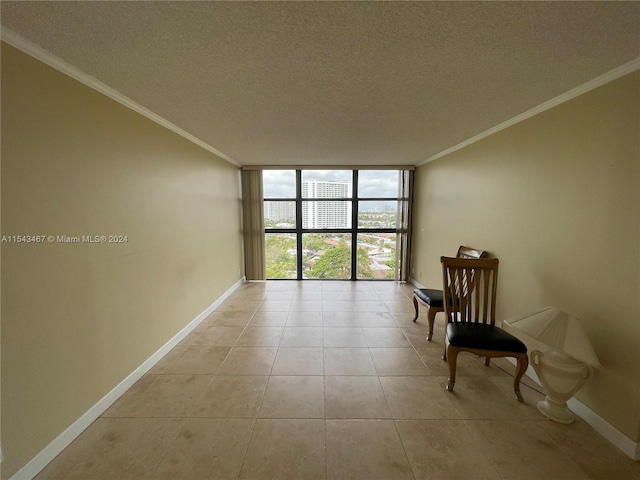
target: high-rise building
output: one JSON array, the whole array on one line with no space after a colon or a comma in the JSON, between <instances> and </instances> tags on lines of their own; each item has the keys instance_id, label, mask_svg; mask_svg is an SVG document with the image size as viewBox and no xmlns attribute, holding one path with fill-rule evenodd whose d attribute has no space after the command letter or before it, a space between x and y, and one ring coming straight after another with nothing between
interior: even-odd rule
<instances>
[{"instance_id":1,"label":"high-rise building","mask_svg":"<svg viewBox=\"0 0 640 480\"><path fill-rule=\"evenodd\" d=\"M285 222L295 224L296 213L295 212L295 202L291 201L284 202L268 201L264 201L264 216L265 220L269 220L277 222Z\"/></svg>"},{"instance_id":2,"label":"high-rise building","mask_svg":"<svg viewBox=\"0 0 640 480\"><path fill-rule=\"evenodd\" d=\"M302 216L303 228L350 228L352 218L351 201L342 201L338 200L324 201L313 201L302 201ZM325 199L351 198L351 184L343 182L334 182L311 181L302 183L302 198Z\"/></svg>"}]
</instances>

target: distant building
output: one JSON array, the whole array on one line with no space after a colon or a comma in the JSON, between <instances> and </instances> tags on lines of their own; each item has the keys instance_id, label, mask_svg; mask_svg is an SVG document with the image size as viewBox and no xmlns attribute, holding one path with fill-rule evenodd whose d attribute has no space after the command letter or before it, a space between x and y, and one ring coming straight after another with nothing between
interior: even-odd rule
<instances>
[{"instance_id":1,"label":"distant building","mask_svg":"<svg viewBox=\"0 0 640 480\"><path fill-rule=\"evenodd\" d=\"M343 201L302 201L302 219L304 228L350 228L352 215L351 208L351 202ZM343 182L332 182L311 181L302 183L302 197L318 199L347 198L351 198L351 184Z\"/></svg>"},{"instance_id":2,"label":"distant building","mask_svg":"<svg viewBox=\"0 0 640 480\"><path fill-rule=\"evenodd\" d=\"M295 202L287 202L265 201L264 204L264 219L279 222L286 221L295 225L295 220L296 216L295 211Z\"/></svg>"}]
</instances>

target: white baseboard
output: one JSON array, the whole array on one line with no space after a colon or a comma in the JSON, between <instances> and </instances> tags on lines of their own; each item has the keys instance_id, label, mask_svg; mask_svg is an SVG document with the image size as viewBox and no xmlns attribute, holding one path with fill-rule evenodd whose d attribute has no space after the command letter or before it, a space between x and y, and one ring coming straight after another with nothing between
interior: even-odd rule
<instances>
[{"instance_id":1,"label":"white baseboard","mask_svg":"<svg viewBox=\"0 0 640 480\"><path fill-rule=\"evenodd\" d=\"M577 416L587 423L592 428L634 461L640 460L640 442L635 442L617 429L577 399L571 398L567 403L567 407ZM530 364L525 374L542 387L541 383L534 369ZM515 367L516 364L515 359L507 358Z\"/></svg>"},{"instance_id":2,"label":"white baseboard","mask_svg":"<svg viewBox=\"0 0 640 480\"><path fill-rule=\"evenodd\" d=\"M92 407L79 418L9 479L10 480L31 480L43 469L118 399L174 347L182 340L206 318L245 281L243 277L218 298L214 303L201 313L170 340L143 363Z\"/></svg>"}]
</instances>

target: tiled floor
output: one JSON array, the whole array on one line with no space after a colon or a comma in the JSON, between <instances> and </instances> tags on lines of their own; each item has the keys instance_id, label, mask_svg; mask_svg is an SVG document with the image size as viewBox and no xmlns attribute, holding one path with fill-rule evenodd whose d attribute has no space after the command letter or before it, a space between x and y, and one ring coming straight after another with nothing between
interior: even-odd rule
<instances>
[{"instance_id":1,"label":"tiled floor","mask_svg":"<svg viewBox=\"0 0 640 480\"><path fill-rule=\"evenodd\" d=\"M422 310L418 323L413 323L412 286L384 282L282 282L246 283L42 471L38 479L294 479L546 479L640 479L640 467L579 420L568 427L548 421L538 413L534 404L543 397L535 389L523 387L524 403L518 403L512 396L513 365L502 359L485 368L482 359L460 355L455 393L445 392L447 365L442 361L443 319L438 319L433 341L426 342L426 312Z\"/></svg>"}]
</instances>

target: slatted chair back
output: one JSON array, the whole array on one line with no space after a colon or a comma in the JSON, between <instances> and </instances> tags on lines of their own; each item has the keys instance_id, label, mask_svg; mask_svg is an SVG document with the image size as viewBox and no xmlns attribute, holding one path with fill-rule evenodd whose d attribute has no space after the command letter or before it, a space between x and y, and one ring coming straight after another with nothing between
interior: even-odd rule
<instances>
[{"instance_id":1,"label":"slatted chair back","mask_svg":"<svg viewBox=\"0 0 640 480\"><path fill-rule=\"evenodd\" d=\"M416 288L414 291L413 302L415 311L415 315L413 322L417 322L419 315L419 303L428 307L428 315L427 319L429 328L429 332L427 338L428 342L432 340L433 336L435 318L437 313L444 312L443 303L443 291L434 289L424 289ZM464 246L463 245L458 248L457 254L457 258L474 258L478 259L487 257L488 253L486 251Z\"/></svg>"},{"instance_id":2,"label":"slatted chair back","mask_svg":"<svg viewBox=\"0 0 640 480\"><path fill-rule=\"evenodd\" d=\"M459 258L442 257L441 261L443 265L443 301L447 323L456 322L466 322L481 323L495 325L495 310L498 266L498 259L492 258L469 259Z\"/></svg>"}]
</instances>

